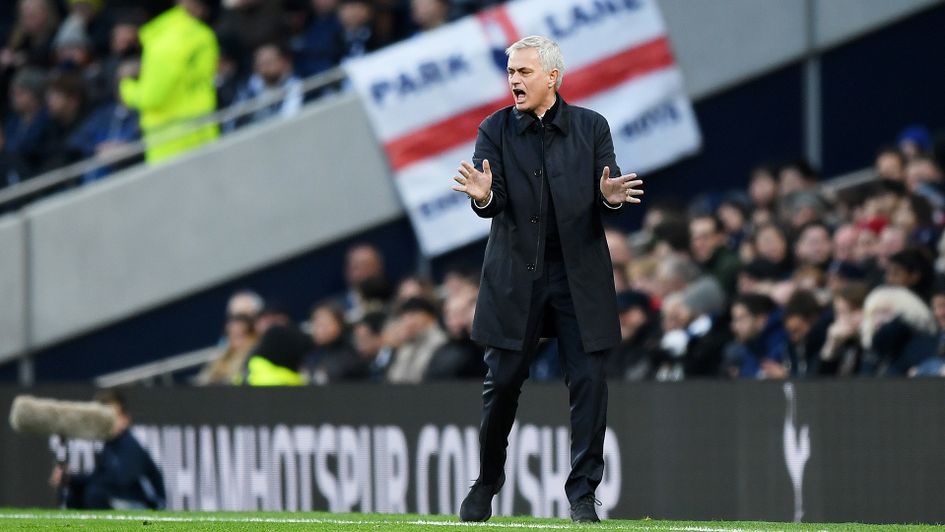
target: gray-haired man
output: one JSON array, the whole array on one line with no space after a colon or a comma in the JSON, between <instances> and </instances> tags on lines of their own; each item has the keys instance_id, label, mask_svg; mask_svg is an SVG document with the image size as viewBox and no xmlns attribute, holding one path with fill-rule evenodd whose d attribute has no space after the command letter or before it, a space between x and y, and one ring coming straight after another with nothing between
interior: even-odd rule
<instances>
[{"instance_id":1,"label":"gray-haired man","mask_svg":"<svg viewBox=\"0 0 945 532\"><path fill-rule=\"evenodd\" d=\"M562 82L563 58L556 42L535 35L518 41L508 48L508 82L515 103L492 114L479 127L473 163L462 162L453 189L468 194L475 214L492 219L472 337L487 346L485 358L488 370L484 385L480 438L481 474L461 506L460 517L465 521L484 521L491 517L491 499L502 488L508 434L514 421L520 391L541 336L556 336L571 398L571 472L565 486L573 521L597 521L594 493L602 478L607 396L603 354L621 340L611 264L600 214L619 209L623 203L639 203L641 181L633 174L619 176L609 126L599 113L567 104L556 92Z\"/></svg>"}]
</instances>

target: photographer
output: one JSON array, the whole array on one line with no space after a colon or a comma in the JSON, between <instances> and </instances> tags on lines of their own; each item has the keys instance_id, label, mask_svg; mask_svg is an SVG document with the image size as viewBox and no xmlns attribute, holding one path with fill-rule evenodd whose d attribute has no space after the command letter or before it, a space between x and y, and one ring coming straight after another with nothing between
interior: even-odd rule
<instances>
[{"instance_id":1,"label":"photographer","mask_svg":"<svg viewBox=\"0 0 945 532\"><path fill-rule=\"evenodd\" d=\"M165 509L165 492L161 473L147 452L130 432L131 419L123 396L114 390L106 390L96 394L95 401L114 408L116 415L111 435L95 458L95 467L91 474L70 475L62 463L53 469L50 479L50 485L60 491L61 503L68 509Z\"/></svg>"}]
</instances>

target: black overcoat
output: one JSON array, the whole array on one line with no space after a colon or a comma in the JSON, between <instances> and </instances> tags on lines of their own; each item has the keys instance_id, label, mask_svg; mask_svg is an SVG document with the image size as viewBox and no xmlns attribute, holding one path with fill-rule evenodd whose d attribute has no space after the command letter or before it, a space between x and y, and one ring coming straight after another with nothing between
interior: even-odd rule
<instances>
[{"instance_id":1,"label":"black overcoat","mask_svg":"<svg viewBox=\"0 0 945 532\"><path fill-rule=\"evenodd\" d=\"M608 123L599 113L569 104L562 100L552 122L543 127L533 116L518 111L512 106L497 111L484 120L478 130L473 163L481 171L484 158L489 161L493 176L491 204L482 209L471 206L477 215L493 219L485 253L481 284L472 332L473 339L486 345L512 350L522 350L533 283L542 274L547 212L551 195L570 290L579 326L584 350L588 352L611 348L620 342L620 334L612 267L601 220L601 213L613 210L606 206L599 189L599 181L604 166L610 166L610 176L620 177Z\"/></svg>"}]
</instances>

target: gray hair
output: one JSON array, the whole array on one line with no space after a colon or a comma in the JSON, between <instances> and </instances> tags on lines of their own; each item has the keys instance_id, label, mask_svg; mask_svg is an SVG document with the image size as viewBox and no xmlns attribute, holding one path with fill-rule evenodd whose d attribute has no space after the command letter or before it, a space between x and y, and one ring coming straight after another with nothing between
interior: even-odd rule
<instances>
[{"instance_id":1,"label":"gray hair","mask_svg":"<svg viewBox=\"0 0 945 532\"><path fill-rule=\"evenodd\" d=\"M514 51L529 48L533 48L537 49L540 63L543 69L549 73L554 70L558 70L559 74L556 80L556 90L560 88L563 79L564 65L564 61L562 53L557 43L552 40L542 36L533 36L523 38L509 46L505 51L506 55L510 55Z\"/></svg>"}]
</instances>

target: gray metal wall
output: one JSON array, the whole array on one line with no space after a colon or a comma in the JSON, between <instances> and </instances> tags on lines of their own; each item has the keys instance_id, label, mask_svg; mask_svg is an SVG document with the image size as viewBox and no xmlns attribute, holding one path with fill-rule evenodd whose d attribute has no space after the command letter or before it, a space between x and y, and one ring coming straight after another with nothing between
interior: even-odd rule
<instances>
[{"instance_id":1,"label":"gray metal wall","mask_svg":"<svg viewBox=\"0 0 945 532\"><path fill-rule=\"evenodd\" d=\"M659 0L677 59L683 71L689 94L698 99L799 59L807 53L808 33L808 8L813 9L813 42L815 48L831 47L941 2L942 0L727 0L700 1L683 0Z\"/></svg>"},{"instance_id":2,"label":"gray metal wall","mask_svg":"<svg viewBox=\"0 0 945 532\"><path fill-rule=\"evenodd\" d=\"M31 270L29 318L33 347L46 345L281 260L400 216L401 211L384 161L360 105L353 96L344 96L308 109L292 120L274 122L228 137L207 150L158 167L137 169L123 176L45 201L25 210L32 236L28 248ZM21 258L3 253L0 295L15 294L23 274L5 265L8 260L15 266ZM21 320L15 298L2 298L3 331L15 331ZM0 356L22 348L22 337L1 335ZM15 248L17 231L0 226L0 246L10 237Z\"/></svg>"},{"instance_id":3,"label":"gray metal wall","mask_svg":"<svg viewBox=\"0 0 945 532\"><path fill-rule=\"evenodd\" d=\"M42 347L102 326L403 215L386 164L357 97L348 95L313 105L295 118L241 131L202 151L157 168L137 168L98 184L39 203L20 214L29 220L31 237L27 247L31 276L24 276L20 223L15 219L0 223L0 361L31 346ZM943 0L795 0L718 0L711 2L662 0L662 10L691 95L697 99L803 57L808 43L806 9L814 8L817 46L831 46ZM23 300L23 283L29 278L29 304Z\"/></svg>"},{"instance_id":4,"label":"gray metal wall","mask_svg":"<svg viewBox=\"0 0 945 532\"><path fill-rule=\"evenodd\" d=\"M25 306L23 284L24 278L24 239L22 222L18 217L10 216L0 219L0 361L17 353L25 347L26 343L24 336L24 318Z\"/></svg>"}]
</instances>

